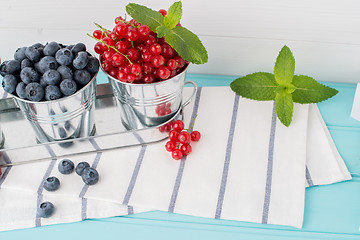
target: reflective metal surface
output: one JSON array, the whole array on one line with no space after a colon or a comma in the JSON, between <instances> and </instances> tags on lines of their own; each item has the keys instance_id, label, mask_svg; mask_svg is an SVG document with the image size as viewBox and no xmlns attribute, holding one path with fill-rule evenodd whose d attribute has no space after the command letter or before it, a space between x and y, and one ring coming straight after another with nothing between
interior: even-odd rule
<instances>
[{"instance_id":1,"label":"reflective metal surface","mask_svg":"<svg viewBox=\"0 0 360 240\"><path fill-rule=\"evenodd\" d=\"M0 122L5 138L3 149L0 149L4 157L0 157L0 166L13 165L35 161L46 160L50 160L55 156L59 158L91 152L104 151L112 149L144 144L148 144L160 141L168 137L168 133L159 131L159 127L173 120L183 118L181 107L170 120L160 125L139 130L128 130L123 126L120 115L120 110L112 93L112 88L107 84L97 85L97 94L95 102L95 118L96 132L94 136L59 141L47 143L38 143L36 139L37 138L29 122L23 113L17 105L13 98L0 99ZM189 98L191 91L184 91L184 98Z\"/></svg>"},{"instance_id":2,"label":"reflective metal surface","mask_svg":"<svg viewBox=\"0 0 360 240\"><path fill-rule=\"evenodd\" d=\"M191 84L193 87L193 94L190 99L194 96L197 90L197 84L191 81L184 82L185 78L185 74L187 67L181 73L169 79L159 82L148 84L133 84L121 82L107 74L109 82L113 89L114 95L120 109L122 122L127 129L143 129L161 124L172 118L178 111L181 107L182 103L182 93L185 84ZM182 104L186 105L188 101Z\"/></svg>"}]
</instances>

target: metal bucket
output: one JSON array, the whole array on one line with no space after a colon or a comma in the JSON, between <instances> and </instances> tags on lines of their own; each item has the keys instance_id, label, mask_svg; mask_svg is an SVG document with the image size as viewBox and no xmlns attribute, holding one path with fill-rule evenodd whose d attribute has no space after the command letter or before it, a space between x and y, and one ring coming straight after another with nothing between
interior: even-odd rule
<instances>
[{"instance_id":1,"label":"metal bucket","mask_svg":"<svg viewBox=\"0 0 360 240\"><path fill-rule=\"evenodd\" d=\"M159 125L167 121L173 117L179 109L187 105L196 93L197 87L196 83L189 81L184 82L187 68L185 68L181 73L167 80L149 84L137 84L125 83L118 80L107 74L111 86L116 100L121 112L121 118L125 127L130 130L142 129ZM193 93L189 99L182 104L182 97L183 87L187 84L191 84L194 89Z\"/></svg>"},{"instance_id":2,"label":"metal bucket","mask_svg":"<svg viewBox=\"0 0 360 240\"><path fill-rule=\"evenodd\" d=\"M95 121L94 117L96 93L96 78L97 74L95 74L91 81L74 94L70 96L65 97L52 101L33 102L19 98L15 96L14 97L17 103L34 130L38 142L43 143L75 138L88 137L95 134Z\"/></svg>"}]
</instances>

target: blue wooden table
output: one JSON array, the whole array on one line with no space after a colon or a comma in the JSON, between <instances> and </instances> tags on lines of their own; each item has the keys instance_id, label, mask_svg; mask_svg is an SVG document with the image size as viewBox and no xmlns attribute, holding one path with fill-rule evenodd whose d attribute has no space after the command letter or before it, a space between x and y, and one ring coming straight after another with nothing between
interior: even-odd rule
<instances>
[{"instance_id":1,"label":"blue wooden table","mask_svg":"<svg viewBox=\"0 0 360 240\"><path fill-rule=\"evenodd\" d=\"M353 177L350 181L324 186L309 187L306 191L304 225L302 229L273 225L267 225L243 222L202 218L156 211L137 214L127 216L102 219L90 219L80 222L4 232L0 232L0 239L8 240L13 239L25 239L29 240L42 239L60 240L67 239L168 239L174 240L193 239L264 239L268 240L291 239L360 239L360 122L350 118L351 108L356 86L356 84L332 83L325 84L339 90L339 94L327 101L318 104L321 113L328 127L338 149ZM227 86L236 77L228 76L200 75L188 74L186 78L194 81L200 86ZM97 81L104 84L106 77L101 73Z\"/></svg>"}]
</instances>

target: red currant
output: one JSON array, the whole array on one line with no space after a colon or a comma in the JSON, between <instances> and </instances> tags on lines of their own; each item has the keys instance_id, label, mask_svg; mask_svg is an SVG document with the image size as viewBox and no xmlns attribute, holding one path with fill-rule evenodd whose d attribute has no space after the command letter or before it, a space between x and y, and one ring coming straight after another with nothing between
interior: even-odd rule
<instances>
[{"instance_id":1,"label":"red currant","mask_svg":"<svg viewBox=\"0 0 360 240\"><path fill-rule=\"evenodd\" d=\"M126 53L126 52L131 46L130 42L126 40L121 40L123 41L119 41L115 44L115 48L120 52L124 54Z\"/></svg>"},{"instance_id":2,"label":"red currant","mask_svg":"<svg viewBox=\"0 0 360 240\"><path fill-rule=\"evenodd\" d=\"M146 83L153 83L155 79L154 75L152 74L146 74L143 79L143 82Z\"/></svg>"},{"instance_id":3,"label":"red currant","mask_svg":"<svg viewBox=\"0 0 360 240\"><path fill-rule=\"evenodd\" d=\"M111 62L112 66L117 67L118 67L125 63L126 61L125 57L122 55L118 53L114 53L111 58Z\"/></svg>"},{"instance_id":4,"label":"red currant","mask_svg":"<svg viewBox=\"0 0 360 240\"><path fill-rule=\"evenodd\" d=\"M152 58L151 62L152 64L155 68L159 68L159 67L164 65L165 63L165 58L161 55L156 55Z\"/></svg>"},{"instance_id":5,"label":"red currant","mask_svg":"<svg viewBox=\"0 0 360 240\"><path fill-rule=\"evenodd\" d=\"M184 125L183 121L179 120L177 120L173 122L172 125L173 130L178 131L176 132L180 132L184 129Z\"/></svg>"},{"instance_id":6,"label":"red currant","mask_svg":"<svg viewBox=\"0 0 360 240\"><path fill-rule=\"evenodd\" d=\"M151 63L145 62L142 67L143 72L147 74L152 73L154 72L154 68Z\"/></svg>"},{"instance_id":7,"label":"red currant","mask_svg":"<svg viewBox=\"0 0 360 240\"><path fill-rule=\"evenodd\" d=\"M119 71L117 77L117 79L121 81L122 82L127 82L127 74L122 71Z\"/></svg>"},{"instance_id":8,"label":"red currant","mask_svg":"<svg viewBox=\"0 0 360 240\"><path fill-rule=\"evenodd\" d=\"M188 144L190 142L191 138L189 133L185 131L183 131L179 133L178 139L180 143L184 144Z\"/></svg>"},{"instance_id":9,"label":"red currant","mask_svg":"<svg viewBox=\"0 0 360 240\"><path fill-rule=\"evenodd\" d=\"M156 43L156 37L152 36L154 35L149 35L148 37L144 42L145 45L149 47L153 44Z\"/></svg>"},{"instance_id":10,"label":"red currant","mask_svg":"<svg viewBox=\"0 0 360 240\"><path fill-rule=\"evenodd\" d=\"M173 141L177 141L178 139L179 132L175 130L171 130L169 133L169 139Z\"/></svg>"},{"instance_id":11,"label":"red currant","mask_svg":"<svg viewBox=\"0 0 360 240\"><path fill-rule=\"evenodd\" d=\"M166 150L170 152L173 152L171 151L175 150L176 146L176 143L173 141L168 141L165 145Z\"/></svg>"},{"instance_id":12,"label":"red currant","mask_svg":"<svg viewBox=\"0 0 360 240\"><path fill-rule=\"evenodd\" d=\"M108 46L113 46L115 45L115 41L109 37L105 37L101 40L105 43L101 43L101 46L103 50L107 51L109 48Z\"/></svg>"},{"instance_id":13,"label":"red currant","mask_svg":"<svg viewBox=\"0 0 360 240\"><path fill-rule=\"evenodd\" d=\"M127 77L127 82L132 83L135 81L135 75L131 74L128 74Z\"/></svg>"},{"instance_id":14,"label":"red currant","mask_svg":"<svg viewBox=\"0 0 360 240\"><path fill-rule=\"evenodd\" d=\"M136 63L132 65L131 64L130 71L130 72L136 76L140 74L142 71L142 69L140 65Z\"/></svg>"},{"instance_id":15,"label":"red currant","mask_svg":"<svg viewBox=\"0 0 360 240\"><path fill-rule=\"evenodd\" d=\"M167 13L167 11L165 9L160 9L158 12L162 14L164 17Z\"/></svg>"},{"instance_id":16,"label":"red currant","mask_svg":"<svg viewBox=\"0 0 360 240\"><path fill-rule=\"evenodd\" d=\"M174 58L178 63L179 68L180 68L184 67L185 63L184 59L183 59L179 56L177 56Z\"/></svg>"},{"instance_id":17,"label":"red currant","mask_svg":"<svg viewBox=\"0 0 360 240\"><path fill-rule=\"evenodd\" d=\"M151 31L149 27L150 26L145 25L141 25L138 29L138 32L140 36L144 39L148 37Z\"/></svg>"},{"instance_id":18,"label":"red currant","mask_svg":"<svg viewBox=\"0 0 360 240\"><path fill-rule=\"evenodd\" d=\"M94 47L94 51L98 54L102 54L104 51L101 46L101 42L97 42Z\"/></svg>"},{"instance_id":19,"label":"red currant","mask_svg":"<svg viewBox=\"0 0 360 240\"><path fill-rule=\"evenodd\" d=\"M128 32L128 28L126 24L124 22L120 22L116 24L115 29L114 27L116 34L120 37L118 38L123 38L127 33Z\"/></svg>"},{"instance_id":20,"label":"red currant","mask_svg":"<svg viewBox=\"0 0 360 240\"><path fill-rule=\"evenodd\" d=\"M115 24L119 24L118 23L125 20L120 16L116 18L115 19Z\"/></svg>"},{"instance_id":21,"label":"red currant","mask_svg":"<svg viewBox=\"0 0 360 240\"><path fill-rule=\"evenodd\" d=\"M171 130L171 124L165 124L164 127L164 131L166 132L170 132Z\"/></svg>"},{"instance_id":22,"label":"red currant","mask_svg":"<svg viewBox=\"0 0 360 240\"><path fill-rule=\"evenodd\" d=\"M101 39L103 36L103 32L100 30L96 30L93 32L93 36L97 39Z\"/></svg>"},{"instance_id":23,"label":"red currant","mask_svg":"<svg viewBox=\"0 0 360 240\"><path fill-rule=\"evenodd\" d=\"M115 78L117 78L118 72L117 68L112 68L112 70L111 68L109 72L108 70L109 75Z\"/></svg>"},{"instance_id":24,"label":"red currant","mask_svg":"<svg viewBox=\"0 0 360 240\"><path fill-rule=\"evenodd\" d=\"M114 50L110 49L111 50L105 51L102 55L104 60L112 61L110 60L112 60L112 56L116 53Z\"/></svg>"},{"instance_id":25,"label":"red currant","mask_svg":"<svg viewBox=\"0 0 360 240\"><path fill-rule=\"evenodd\" d=\"M156 43L155 43L151 45L150 48L150 53L154 55L157 55L161 53L162 52L162 48L160 44Z\"/></svg>"},{"instance_id":26,"label":"red currant","mask_svg":"<svg viewBox=\"0 0 360 240\"><path fill-rule=\"evenodd\" d=\"M162 54L165 58L169 59L174 57L175 55L175 51L169 44L165 43L162 46Z\"/></svg>"},{"instance_id":27,"label":"red currant","mask_svg":"<svg viewBox=\"0 0 360 240\"><path fill-rule=\"evenodd\" d=\"M189 144L182 144L180 147L181 152L182 150L183 155L187 155L191 153L192 149L191 145Z\"/></svg>"},{"instance_id":28,"label":"red currant","mask_svg":"<svg viewBox=\"0 0 360 240\"><path fill-rule=\"evenodd\" d=\"M131 48L127 50L126 54L131 61L134 61L140 57L138 56L140 56L138 51L136 49L132 48Z\"/></svg>"},{"instance_id":29,"label":"red currant","mask_svg":"<svg viewBox=\"0 0 360 240\"><path fill-rule=\"evenodd\" d=\"M162 66L160 66L157 72L157 74L160 78L164 80L169 78L171 74L171 72L168 67Z\"/></svg>"},{"instance_id":30,"label":"red currant","mask_svg":"<svg viewBox=\"0 0 360 240\"><path fill-rule=\"evenodd\" d=\"M102 67L105 72L109 72L112 68L112 66L110 62L111 61L106 61L108 60L104 61L101 63L101 65Z\"/></svg>"},{"instance_id":31,"label":"red currant","mask_svg":"<svg viewBox=\"0 0 360 240\"><path fill-rule=\"evenodd\" d=\"M150 62L152 60L153 56L152 54L148 53L144 53L142 56L143 61L146 62Z\"/></svg>"},{"instance_id":32,"label":"red currant","mask_svg":"<svg viewBox=\"0 0 360 240\"><path fill-rule=\"evenodd\" d=\"M199 141L201 137L201 135L199 131L193 131L190 133L191 141Z\"/></svg>"},{"instance_id":33,"label":"red currant","mask_svg":"<svg viewBox=\"0 0 360 240\"><path fill-rule=\"evenodd\" d=\"M125 64L124 67L123 65L121 69L124 73L129 74L131 72L130 67L131 67L130 63Z\"/></svg>"},{"instance_id":34,"label":"red currant","mask_svg":"<svg viewBox=\"0 0 360 240\"><path fill-rule=\"evenodd\" d=\"M167 66L170 70L174 70L178 68L178 62L174 59L170 59L169 61L168 59Z\"/></svg>"},{"instance_id":35,"label":"red currant","mask_svg":"<svg viewBox=\"0 0 360 240\"><path fill-rule=\"evenodd\" d=\"M139 33L136 31L138 30L132 27L129 27L127 32L125 36L129 41L136 41L139 37Z\"/></svg>"},{"instance_id":36,"label":"red currant","mask_svg":"<svg viewBox=\"0 0 360 240\"><path fill-rule=\"evenodd\" d=\"M180 160L183 156L183 154L181 150L177 149L176 149L172 151L172 158L175 160Z\"/></svg>"}]
</instances>

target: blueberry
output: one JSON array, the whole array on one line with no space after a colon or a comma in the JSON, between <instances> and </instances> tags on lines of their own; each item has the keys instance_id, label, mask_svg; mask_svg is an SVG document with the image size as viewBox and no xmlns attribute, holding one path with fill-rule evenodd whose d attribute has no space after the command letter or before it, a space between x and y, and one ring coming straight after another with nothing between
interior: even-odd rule
<instances>
[{"instance_id":1,"label":"blueberry","mask_svg":"<svg viewBox=\"0 0 360 240\"><path fill-rule=\"evenodd\" d=\"M48 177L45 181L43 185L44 189L48 191L56 191L60 186L60 182L58 178L56 177Z\"/></svg>"},{"instance_id":2,"label":"blueberry","mask_svg":"<svg viewBox=\"0 0 360 240\"><path fill-rule=\"evenodd\" d=\"M37 49L42 48L44 48L43 44L39 43L34 43L36 44L31 45Z\"/></svg>"},{"instance_id":3,"label":"blueberry","mask_svg":"<svg viewBox=\"0 0 360 240\"><path fill-rule=\"evenodd\" d=\"M66 130L64 128L60 127L59 129L58 127L58 134L61 139L65 139L67 136Z\"/></svg>"},{"instance_id":4,"label":"blueberry","mask_svg":"<svg viewBox=\"0 0 360 240\"><path fill-rule=\"evenodd\" d=\"M99 63L98 59L92 56L90 56L89 59L89 61L86 67L86 69L88 72L93 74L98 72L99 68Z\"/></svg>"},{"instance_id":5,"label":"blueberry","mask_svg":"<svg viewBox=\"0 0 360 240\"><path fill-rule=\"evenodd\" d=\"M13 74L21 70L21 62L17 60L10 60L10 61L6 63L5 68L5 72L8 74Z\"/></svg>"},{"instance_id":6,"label":"blueberry","mask_svg":"<svg viewBox=\"0 0 360 240\"><path fill-rule=\"evenodd\" d=\"M83 52L87 51L86 50L86 48L85 44L81 43L78 43L72 47L71 51L74 55L74 56L80 52L84 51Z\"/></svg>"},{"instance_id":7,"label":"blueberry","mask_svg":"<svg viewBox=\"0 0 360 240\"><path fill-rule=\"evenodd\" d=\"M27 48L28 47L20 47L22 48L18 48L14 54L14 59L20 61L24 60L26 57L25 52Z\"/></svg>"},{"instance_id":8,"label":"blueberry","mask_svg":"<svg viewBox=\"0 0 360 240\"><path fill-rule=\"evenodd\" d=\"M59 64L64 65L70 65L72 63L73 59L73 54L70 50L66 48L61 48L63 49L58 50L55 55L56 60Z\"/></svg>"},{"instance_id":9,"label":"blueberry","mask_svg":"<svg viewBox=\"0 0 360 240\"><path fill-rule=\"evenodd\" d=\"M46 202L41 203L38 208L37 213L39 217L46 218L50 217L53 213L54 213L55 209L54 205L50 202L46 201Z\"/></svg>"},{"instance_id":10,"label":"blueberry","mask_svg":"<svg viewBox=\"0 0 360 240\"><path fill-rule=\"evenodd\" d=\"M99 175L96 169L92 168L89 167L84 169L81 175L83 182L88 185L93 185L97 183L99 179Z\"/></svg>"},{"instance_id":11,"label":"blueberry","mask_svg":"<svg viewBox=\"0 0 360 240\"><path fill-rule=\"evenodd\" d=\"M25 89L27 85L23 82L19 82L16 87L16 92L19 97L23 99L27 98L26 97Z\"/></svg>"},{"instance_id":12,"label":"blueberry","mask_svg":"<svg viewBox=\"0 0 360 240\"><path fill-rule=\"evenodd\" d=\"M53 85L49 85L45 87L45 98L48 102L49 101L55 100L61 98L62 95L60 90L58 86Z\"/></svg>"},{"instance_id":13,"label":"blueberry","mask_svg":"<svg viewBox=\"0 0 360 240\"><path fill-rule=\"evenodd\" d=\"M70 45L66 46L67 49L71 50L74 46L75 45Z\"/></svg>"},{"instance_id":14,"label":"blueberry","mask_svg":"<svg viewBox=\"0 0 360 240\"><path fill-rule=\"evenodd\" d=\"M6 69L6 64L10 61L8 60L6 61L4 61L4 62L0 64L0 74L4 77L6 74L7 76Z\"/></svg>"},{"instance_id":15,"label":"blueberry","mask_svg":"<svg viewBox=\"0 0 360 240\"><path fill-rule=\"evenodd\" d=\"M73 77L73 73L71 69L69 67L61 65L61 66L58 67L57 70L60 74L62 79L72 79Z\"/></svg>"},{"instance_id":16,"label":"blueberry","mask_svg":"<svg viewBox=\"0 0 360 240\"><path fill-rule=\"evenodd\" d=\"M13 93L15 90L18 82L16 77L13 75L9 74L4 77L2 82L2 86L5 91L9 93Z\"/></svg>"},{"instance_id":17,"label":"blueberry","mask_svg":"<svg viewBox=\"0 0 360 240\"><path fill-rule=\"evenodd\" d=\"M25 68L26 67L33 67L34 65L32 61L26 58L25 59L21 61L21 69Z\"/></svg>"},{"instance_id":18,"label":"blueberry","mask_svg":"<svg viewBox=\"0 0 360 240\"><path fill-rule=\"evenodd\" d=\"M39 63L39 73L40 71L43 75L46 71L53 69L55 69L54 70L58 68L58 64L55 58L51 56L46 56L42 58Z\"/></svg>"},{"instance_id":19,"label":"blueberry","mask_svg":"<svg viewBox=\"0 0 360 240\"><path fill-rule=\"evenodd\" d=\"M75 172L80 176L81 176L85 168L90 168L90 165L86 162L82 162L78 163L75 169Z\"/></svg>"},{"instance_id":20,"label":"blueberry","mask_svg":"<svg viewBox=\"0 0 360 240\"><path fill-rule=\"evenodd\" d=\"M43 54L47 56L55 56L56 52L61 48L59 44L56 42L51 42L47 44L46 44L43 50Z\"/></svg>"},{"instance_id":21,"label":"blueberry","mask_svg":"<svg viewBox=\"0 0 360 240\"><path fill-rule=\"evenodd\" d=\"M81 86L83 86L90 82L91 78L91 76L89 72L85 70L76 70L74 73L74 78L75 82Z\"/></svg>"},{"instance_id":22,"label":"blueberry","mask_svg":"<svg viewBox=\"0 0 360 240\"><path fill-rule=\"evenodd\" d=\"M43 99L45 91L44 92L44 88L38 83L36 82L32 82L28 84L25 89L26 98L30 100L31 101L39 102L40 101Z\"/></svg>"},{"instance_id":23,"label":"blueberry","mask_svg":"<svg viewBox=\"0 0 360 240\"><path fill-rule=\"evenodd\" d=\"M60 74L57 70L51 69L49 70L48 70L43 74L44 80L47 84L54 85L58 84L61 80L61 78Z\"/></svg>"},{"instance_id":24,"label":"blueberry","mask_svg":"<svg viewBox=\"0 0 360 240\"><path fill-rule=\"evenodd\" d=\"M77 85L75 81L71 79L65 79L61 81L60 85L60 89L62 93L66 96L67 96L71 95L75 93L77 89Z\"/></svg>"},{"instance_id":25,"label":"blueberry","mask_svg":"<svg viewBox=\"0 0 360 240\"><path fill-rule=\"evenodd\" d=\"M45 81L43 77L44 76L40 76L39 82L42 87L45 88L47 86L49 85L45 82Z\"/></svg>"},{"instance_id":26,"label":"blueberry","mask_svg":"<svg viewBox=\"0 0 360 240\"><path fill-rule=\"evenodd\" d=\"M88 63L89 59L89 57L87 53L88 52L79 52L76 56L73 61L73 66L77 69L84 69Z\"/></svg>"},{"instance_id":27,"label":"blueberry","mask_svg":"<svg viewBox=\"0 0 360 240\"><path fill-rule=\"evenodd\" d=\"M71 160L67 159L64 159L60 161L58 167L59 172L63 174L69 174L73 172L74 168L74 164Z\"/></svg>"},{"instance_id":28,"label":"blueberry","mask_svg":"<svg viewBox=\"0 0 360 240\"><path fill-rule=\"evenodd\" d=\"M26 57L32 61L34 62L38 62L40 59L41 55L39 51L35 47L31 46L29 48L28 46L25 52Z\"/></svg>"},{"instance_id":29,"label":"blueberry","mask_svg":"<svg viewBox=\"0 0 360 240\"><path fill-rule=\"evenodd\" d=\"M25 67L25 68L21 70L20 74L20 78L24 83L29 84L31 82L38 82L40 78L40 77L37 71L30 67Z\"/></svg>"}]
</instances>

